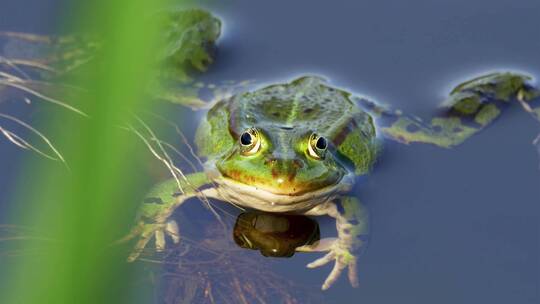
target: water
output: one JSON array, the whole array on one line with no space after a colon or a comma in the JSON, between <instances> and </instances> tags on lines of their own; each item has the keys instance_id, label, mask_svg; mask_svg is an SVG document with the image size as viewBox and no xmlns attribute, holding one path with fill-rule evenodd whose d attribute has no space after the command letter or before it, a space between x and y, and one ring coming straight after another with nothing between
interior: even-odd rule
<instances>
[{"instance_id":1,"label":"water","mask_svg":"<svg viewBox=\"0 0 540 304\"><path fill-rule=\"evenodd\" d=\"M4 0L0 5L0 31L16 31L34 33L49 34L54 32L54 22L60 7L59 1L50 1L28 0L19 1L17 0ZM6 221L4 217L5 213L1 212L7 205L10 200L10 194L14 186L14 177L17 176L18 169L18 161L21 156L21 150L2 138L0 141L0 179L0 205L0 220ZM32 110L25 106L21 105L20 100L4 100L0 108L4 110L9 107L9 113L16 115L20 115L25 114L27 118ZM21 129L13 129L20 133Z\"/></svg>"},{"instance_id":2,"label":"water","mask_svg":"<svg viewBox=\"0 0 540 304\"><path fill-rule=\"evenodd\" d=\"M277 274L307 287L306 291L329 303L539 303L540 187L537 152L531 143L539 131L538 124L515 106L486 130L455 149L447 150L421 145L406 146L391 142L386 142L384 152L373 173L358 184L354 191L370 209L372 226L370 245L359 261L360 288L352 290L345 278L341 278L330 290L321 294L319 288L331 267L314 270L305 269L305 265L321 255L315 254L297 254L291 259L263 259L255 252L244 253L250 258L269 263ZM217 61L206 77L210 79L256 79L263 82L284 81L301 74L314 73L326 76L334 84L401 108L406 112L429 115L454 84L479 73L500 69L518 69L540 77L539 2L534 0L420 1L334 1L331 6L322 1L236 1L225 4L205 4L225 20L225 34L220 43ZM1 4L0 30L43 32L55 7L40 1L29 3L11 1ZM2 186L16 174L16 166L3 158L0 162ZM184 211L209 223L207 211L190 203ZM320 222L321 234L334 234L333 222L324 218ZM2 155L21 153L1 142ZM42 10L26 10L33 5L44 6ZM0 203L6 199L0 194Z\"/></svg>"}]
</instances>

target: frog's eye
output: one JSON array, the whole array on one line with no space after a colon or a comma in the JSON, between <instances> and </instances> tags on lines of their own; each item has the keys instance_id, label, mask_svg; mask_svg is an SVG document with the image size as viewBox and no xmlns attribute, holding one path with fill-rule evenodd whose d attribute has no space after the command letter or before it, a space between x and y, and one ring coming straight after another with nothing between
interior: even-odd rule
<instances>
[{"instance_id":1,"label":"frog's eye","mask_svg":"<svg viewBox=\"0 0 540 304\"><path fill-rule=\"evenodd\" d=\"M309 143L308 146L308 152L309 156L314 157L312 158L319 159L324 158L324 156L328 146L328 143L325 137L320 136L314 133L310 137Z\"/></svg>"},{"instance_id":2,"label":"frog's eye","mask_svg":"<svg viewBox=\"0 0 540 304\"><path fill-rule=\"evenodd\" d=\"M258 131L254 128L250 128L241 134L239 141L240 141L241 149L242 154L247 155L251 155L259 151L261 144L260 135Z\"/></svg>"}]
</instances>

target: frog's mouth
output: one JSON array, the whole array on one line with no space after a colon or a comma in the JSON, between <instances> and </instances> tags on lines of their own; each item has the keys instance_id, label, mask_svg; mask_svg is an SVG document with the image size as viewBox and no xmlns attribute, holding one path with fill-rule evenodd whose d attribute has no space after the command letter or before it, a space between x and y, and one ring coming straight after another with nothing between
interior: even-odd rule
<instances>
[{"instance_id":1,"label":"frog's mouth","mask_svg":"<svg viewBox=\"0 0 540 304\"><path fill-rule=\"evenodd\" d=\"M288 162L283 162L279 168L272 167L258 172L251 167L240 168L242 164L232 165L229 163L223 162L216 165L216 170L222 178L238 183L242 185L250 186L257 191L263 190L274 195L297 196L319 191L321 189L334 187L340 183L347 172L343 170L327 170L324 168L321 170L313 170L303 173L303 177L299 177L298 168L304 165L295 165L295 160Z\"/></svg>"},{"instance_id":2,"label":"frog's mouth","mask_svg":"<svg viewBox=\"0 0 540 304\"><path fill-rule=\"evenodd\" d=\"M327 186L307 192L292 194L275 193L268 189L246 184L224 176L222 176L214 181L219 185L218 191L224 199L233 203L243 206L270 212L296 212L308 210L319 204L332 200L341 192L348 191L351 187L353 179L349 176L344 177L339 183Z\"/></svg>"}]
</instances>

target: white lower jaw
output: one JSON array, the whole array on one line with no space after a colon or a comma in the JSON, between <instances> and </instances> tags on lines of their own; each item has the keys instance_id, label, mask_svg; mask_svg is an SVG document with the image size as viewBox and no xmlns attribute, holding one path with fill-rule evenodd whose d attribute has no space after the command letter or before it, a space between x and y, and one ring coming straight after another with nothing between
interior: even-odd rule
<instances>
[{"instance_id":1,"label":"white lower jaw","mask_svg":"<svg viewBox=\"0 0 540 304\"><path fill-rule=\"evenodd\" d=\"M348 177L343 178L340 183L313 191L299 195L290 195L276 194L263 189L245 184L221 176L213 181L219 185L217 189L219 194L224 200L241 206L260 210L268 212L284 212L301 213L323 203L334 199L338 193L349 190L351 186L351 179Z\"/></svg>"}]
</instances>

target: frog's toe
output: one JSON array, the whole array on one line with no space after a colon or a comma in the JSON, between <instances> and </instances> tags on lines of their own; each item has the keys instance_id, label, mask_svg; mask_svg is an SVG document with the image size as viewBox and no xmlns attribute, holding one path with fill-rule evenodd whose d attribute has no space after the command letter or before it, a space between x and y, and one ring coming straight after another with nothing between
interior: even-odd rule
<instances>
[{"instance_id":1,"label":"frog's toe","mask_svg":"<svg viewBox=\"0 0 540 304\"><path fill-rule=\"evenodd\" d=\"M326 279L322 286L322 290L326 290L332 286L342 273L344 269L348 267L348 277L350 284L354 287L358 287L357 264L357 258L347 249L339 246L335 246L324 256L307 265L308 268L314 268L322 266L332 261L335 261L334 267Z\"/></svg>"},{"instance_id":2,"label":"frog's toe","mask_svg":"<svg viewBox=\"0 0 540 304\"><path fill-rule=\"evenodd\" d=\"M345 262L338 258L336 253L333 249L324 256L307 265L308 268L314 268L322 266L332 261L336 261L335 262L334 266L331 272L326 279L321 289L326 291L334 283L341 274L343 270L347 265Z\"/></svg>"},{"instance_id":3,"label":"frog's toe","mask_svg":"<svg viewBox=\"0 0 540 304\"><path fill-rule=\"evenodd\" d=\"M128 262L132 262L136 260L140 255L155 232L155 230L145 229L144 229L133 250L130 254L127 259Z\"/></svg>"},{"instance_id":4,"label":"frog's toe","mask_svg":"<svg viewBox=\"0 0 540 304\"><path fill-rule=\"evenodd\" d=\"M326 290L332 286L339 277L347 265L343 262L338 259L336 259L336 261L332 270L326 279L321 289Z\"/></svg>"},{"instance_id":5,"label":"frog's toe","mask_svg":"<svg viewBox=\"0 0 540 304\"><path fill-rule=\"evenodd\" d=\"M357 269L357 261L355 257L349 264L348 269L348 275L349 281L352 287L357 288L359 285Z\"/></svg>"},{"instance_id":6,"label":"frog's toe","mask_svg":"<svg viewBox=\"0 0 540 304\"><path fill-rule=\"evenodd\" d=\"M146 224L141 228L139 227L131 233L129 238L132 238L139 234L139 238L132 252L128 258L128 262L132 262L136 260L140 255L143 251L152 237L153 236L155 240L155 247L157 252L163 252L166 247L166 236L169 236L175 244L179 243L180 239L179 231L177 223L173 220L169 220L164 224Z\"/></svg>"},{"instance_id":7,"label":"frog's toe","mask_svg":"<svg viewBox=\"0 0 540 304\"><path fill-rule=\"evenodd\" d=\"M155 233L155 246L157 252L161 252L165 250L166 246L166 235L170 237L175 245L180 242L180 238L178 226L175 220L168 220L164 227L156 230Z\"/></svg>"},{"instance_id":8,"label":"frog's toe","mask_svg":"<svg viewBox=\"0 0 540 304\"><path fill-rule=\"evenodd\" d=\"M161 252L165 250L166 243L165 238L165 233L163 230L159 229L155 231L155 247L157 252Z\"/></svg>"},{"instance_id":9,"label":"frog's toe","mask_svg":"<svg viewBox=\"0 0 540 304\"><path fill-rule=\"evenodd\" d=\"M166 224L165 228L165 232L169 235L175 244L179 243L180 241L180 235L178 225L176 221L174 220L169 220Z\"/></svg>"},{"instance_id":10,"label":"frog's toe","mask_svg":"<svg viewBox=\"0 0 540 304\"><path fill-rule=\"evenodd\" d=\"M324 265L334 260L335 258L335 253L332 251L331 251L324 256L312 262L307 265L308 268L316 268Z\"/></svg>"},{"instance_id":11,"label":"frog's toe","mask_svg":"<svg viewBox=\"0 0 540 304\"><path fill-rule=\"evenodd\" d=\"M332 286L342 273L345 268L348 267L348 278L350 283L352 287L356 288L359 284L358 282L356 257L350 257L337 255L334 266L331 272L328 276L321 288L322 290L326 290Z\"/></svg>"}]
</instances>

